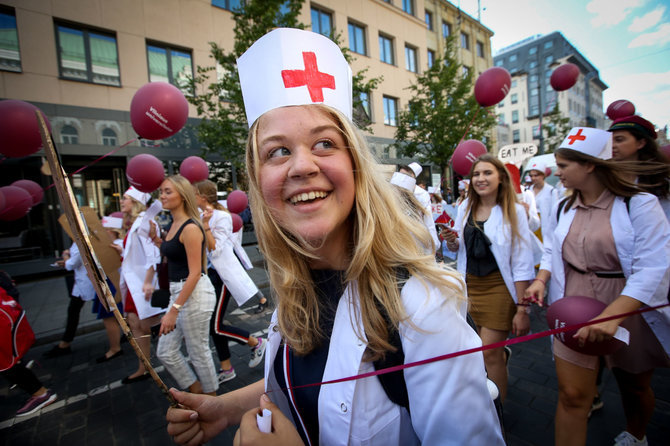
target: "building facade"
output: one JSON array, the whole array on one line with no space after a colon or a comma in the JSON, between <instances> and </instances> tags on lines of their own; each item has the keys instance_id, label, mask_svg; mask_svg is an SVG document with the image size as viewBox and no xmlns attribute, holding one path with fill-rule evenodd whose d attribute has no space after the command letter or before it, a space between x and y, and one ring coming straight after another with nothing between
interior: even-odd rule
<instances>
[{"instance_id":1,"label":"building facade","mask_svg":"<svg viewBox=\"0 0 670 446\"><path fill-rule=\"evenodd\" d=\"M127 186L124 170L129 159L140 153L151 153L163 161L168 173L177 172L180 161L188 156L201 154L202 146L194 133L199 119L195 107L189 106L189 124L173 137L159 141L139 140L130 123L129 108L134 93L147 82L164 81L181 87L185 77L193 74L198 66L213 66L209 41L229 51L234 41L234 23L231 10L239 6L240 0L0 0L0 99L19 99L36 105L48 116L65 172L72 172L96 162L72 177L72 184L79 204L93 207L101 216L119 210L119 198ZM304 2L299 21L311 25L313 31L329 35L331 31L341 36L341 44L348 47L356 58L352 65L353 72L368 68L367 77L383 77L383 83L364 100L364 108L370 119L372 132L368 137L372 150L392 171L397 160L391 148L398 114L408 103L408 87L443 49L445 33L460 33L459 60L476 75L492 65L490 38L493 33L449 2L437 0L321 0ZM13 261L9 251L47 258L57 255L69 244L56 221L61 212L55 190L48 188L42 204L36 206L27 217L14 222L0 222L0 257ZM44 157L41 151L23 159L5 159L0 165L1 186L23 178L34 180L47 189L52 180L43 173ZM207 161L225 163L224 159L212 155Z\"/></svg>"},{"instance_id":2,"label":"building facade","mask_svg":"<svg viewBox=\"0 0 670 446\"><path fill-rule=\"evenodd\" d=\"M503 67L509 71L512 77L511 89L507 97L497 105L497 111L499 123L498 146L516 143L534 143L540 147L541 124L546 124L546 115L554 110L556 106L563 117L569 118L570 126L584 126L604 128L606 118L603 112L603 91L609 87L599 77L598 71L559 31L548 34L533 36L502 49L494 57L494 65ZM580 73L576 83L572 88L559 92L555 91L549 83L553 70L564 63L574 63L579 69Z\"/></svg>"}]
</instances>

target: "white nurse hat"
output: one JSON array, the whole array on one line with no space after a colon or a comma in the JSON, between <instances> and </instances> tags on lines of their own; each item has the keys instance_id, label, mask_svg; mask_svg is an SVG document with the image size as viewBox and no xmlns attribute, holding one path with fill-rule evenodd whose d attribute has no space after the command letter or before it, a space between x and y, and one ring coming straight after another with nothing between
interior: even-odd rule
<instances>
[{"instance_id":1,"label":"white nurse hat","mask_svg":"<svg viewBox=\"0 0 670 446\"><path fill-rule=\"evenodd\" d=\"M599 158L604 160L611 159L612 155L612 134L605 130L586 127L574 127L558 148L562 148L574 150L596 158Z\"/></svg>"}]
</instances>

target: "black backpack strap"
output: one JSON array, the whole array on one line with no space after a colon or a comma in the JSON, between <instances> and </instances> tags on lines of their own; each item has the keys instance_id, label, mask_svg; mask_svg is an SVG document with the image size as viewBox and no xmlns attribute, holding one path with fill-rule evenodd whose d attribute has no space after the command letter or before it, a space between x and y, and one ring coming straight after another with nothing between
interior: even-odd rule
<instances>
[{"instance_id":1,"label":"black backpack strap","mask_svg":"<svg viewBox=\"0 0 670 446\"><path fill-rule=\"evenodd\" d=\"M388 398L394 403L406 408L409 412L409 399L403 370L388 373L377 376ZM382 312L389 328L389 341L392 346L396 348L395 352L387 351L384 357L373 362L376 371L386 368L404 364L405 359L399 332L398 327L392 326L386 312ZM397 268L396 273L399 292L401 292L405 283L409 278L409 273L407 269L403 268Z\"/></svg>"},{"instance_id":2,"label":"black backpack strap","mask_svg":"<svg viewBox=\"0 0 670 446\"><path fill-rule=\"evenodd\" d=\"M568 198L565 198L559 202L556 217L556 222L557 224L560 219L560 215L564 207L568 200Z\"/></svg>"}]
</instances>

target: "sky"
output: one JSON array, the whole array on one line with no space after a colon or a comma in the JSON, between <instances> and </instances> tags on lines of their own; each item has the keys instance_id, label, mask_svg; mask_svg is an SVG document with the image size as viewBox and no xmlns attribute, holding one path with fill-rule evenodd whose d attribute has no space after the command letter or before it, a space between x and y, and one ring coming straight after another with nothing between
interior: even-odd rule
<instances>
[{"instance_id":1,"label":"sky","mask_svg":"<svg viewBox=\"0 0 670 446\"><path fill-rule=\"evenodd\" d=\"M658 127L670 126L670 0L480 0L481 23L495 33L491 40L493 56L503 48L530 36L558 31L599 71L600 79L610 87L603 92L603 106L605 111L609 104L618 99L627 99L635 105L636 113L649 120ZM449 0L476 19L478 6L478 0Z\"/></svg>"}]
</instances>

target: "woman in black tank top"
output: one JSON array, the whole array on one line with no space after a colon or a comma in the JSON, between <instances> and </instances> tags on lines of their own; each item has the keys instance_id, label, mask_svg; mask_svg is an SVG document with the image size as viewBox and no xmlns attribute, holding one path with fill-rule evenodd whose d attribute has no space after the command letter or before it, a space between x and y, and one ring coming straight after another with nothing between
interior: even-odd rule
<instances>
[{"instance_id":1,"label":"woman in black tank top","mask_svg":"<svg viewBox=\"0 0 670 446\"><path fill-rule=\"evenodd\" d=\"M169 210L172 215L173 223L161 247L161 254L167 258L171 298L169 307L162 320L160 330L160 337L157 349L157 356L182 389L188 388L192 393L206 393L214 395L218 387L218 382L208 340L208 323L214 307L215 297L213 286L205 273L205 238L196 205L194 190L191 184L182 176L176 175L167 178L160 187L160 198L164 209ZM195 372L189 366L181 352L182 339L185 343Z\"/></svg>"}]
</instances>

